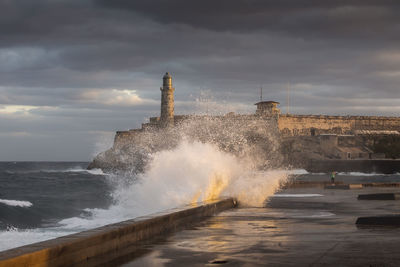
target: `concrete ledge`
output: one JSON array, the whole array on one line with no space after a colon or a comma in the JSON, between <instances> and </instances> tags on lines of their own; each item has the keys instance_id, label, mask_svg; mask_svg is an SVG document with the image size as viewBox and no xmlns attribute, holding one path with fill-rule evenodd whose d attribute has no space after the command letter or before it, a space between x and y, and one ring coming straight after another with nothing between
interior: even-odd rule
<instances>
[{"instance_id":1,"label":"concrete ledge","mask_svg":"<svg viewBox=\"0 0 400 267\"><path fill-rule=\"evenodd\" d=\"M340 189L344 190L353 189L362 189L363 187L363 185L361 184L338 184L334 183L336 184L331 185L333 184L326 185L325 184L324 189Z\"/></svg>"},{"instance_id":2,"label":"concrete ledge","mask_svg":"<svg viewBox=\"0 0 400 267\"><path fill-rule=\"evenodd\" d=\"M377 182L373 183L362 183L363 187L400 187L400 183L380 183Z\"/></svg>"},{"instance_id":3,"label":"concrete ledge","mask_svg":"<svg viewBox=\"0 0 400 267\"><path fill-rule=\"evenodd\" d=\"M352 189L362 189L363 187L363 185L361 184L349 184L349 188Z\"/></svg>"},{"instance_id":4,"label":"concrete ledge","mask_svg":"<svg viewBox=\"0 0 400 267\"><path fill-rule=\"evenodd\" d=\"M292 181L294 182L289 182L282 185L281 184L281 188L285 189L294 188L302 188L317 187L324 188L332 186L332 183L327 181L326 182L312 181ZM372 183L352 184L345 184L341 181L339 181L334 183L336 184L334 185L339 186L344 185L350 187L347 189L361 189L367 187L400 187L400 183L394 183L376 182Z\"/></svg>"},{"instance_id":5,"label":"concrete ledge","mask_svg":"<svg viewBox=\"0 0 400 267\"><path fill-rule=\"evenodd\" d=\"M323 188L326 189L337 189L346 190L350 189L350 185L348 184L335 184L333 185L327 185Z\"/></svg>"},{"instance_id":6,"label":"concrete ledge","mask_svg":"<svg viewBox=\"0 0 400 267\"><path fill-rule=\"evenodd\" d=\"M400 194L396 193L380 193L376 194L362 194L358 195L358 200L396 200L400 199Z\"/></svg>"},{"instance_id":7,"label":"concrete ledge","mask_svg":"<svg viewBox=\"0 0 400 267\"><path fill-rule=\"evenodd\" d=\"M399 172L400 168L400 160L392 159L363 159L341 160L332 160L310 160L305 168L309 172L318 173L325 172L329 172L333 170L340 172L353 172L376 173L393 174Z\"/></svg>"},{"instance_id":8,"label":"concrete ledge","mask_svg":"<svg viewBox=\"0 0 400 267\"><path fill-rule=\"evenodd\" d=\"M186 227L218 212L235 207L237 204L236 200L232 198L206 202L167 211L149 216L137 218L66 236L0 252L0 267L27 266L73 266L77 265L94 266L101 265L114 259L109 258L104 254L113 255L117 255L119 250L123 250L142 241ZM103 258L102 262L92 259L98 257Z\"/></svg>"},{"instance_id":9,"label":"concrete ledge","mask_svg":"<svg viewBox=\"0 0 400 267\"><path fill-rule=\"evenodd\" d=\"M318 187L322 188L324 187L333 184L329 181L303 181L299 180L301 181L293 181L287 182L281 185L281 188L285 189L292 188L299 188ZM343 182L339 181L334 184L343 184Z\"/></svg>"},{"instance_id":10,"label":"concrete ledge","mask_svg":"<svg viewBox=\"0 0 400 267\"><path fill-rule=\"evenodd\" d=\"M356 222L356 225L361 226L394 226L399 227L400 225L400 215L384 215L384 216L364 217L359 217Z\"/></svg>"}]
</instances>

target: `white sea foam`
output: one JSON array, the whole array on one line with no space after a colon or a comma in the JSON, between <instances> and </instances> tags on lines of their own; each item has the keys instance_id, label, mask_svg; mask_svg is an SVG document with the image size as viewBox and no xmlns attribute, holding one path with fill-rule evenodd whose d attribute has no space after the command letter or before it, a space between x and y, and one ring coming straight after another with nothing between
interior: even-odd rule
<instances>
[{"instance_id":1,"label":"white sea foam","mask_svg":"<svg viewBox=\"0 0 400 267\"><path fill-rule=\"evenodd\" d=\"M21 230L14 227L9 227L7 231L0 231L0 251L1 251L33 243L51 239L70 234L75 233L61 230L63 229L54 229L42 228L25 230Z\"/></svg>"},{"instance_id":2,"label":"white sea foam","mask_svg":"<svg viewBox=\"0 0 400 267\"><path fill-rule=\"evenodd\" d=\"M63 169L59 170L57 169L41 170L29 171L32 172L38 172L59 173L89 173L95 175L105 175L105 173L100 169L91 169L91 170L80 168L82 167L77 167L73 168Z\"/></svg>"},{"instance_id":3,"label":"white sea foam","mask_svg":"<svg viewBox=\"0 0 400 267\"><path fill-rule=\"evenodd\" d=\"M21 207L31 207L33 205L32 203L28 201L14 200L0 199L0 203L10 206Z\"/></svg>"},{"instance_id":4,"label":"white sea foam","mask_svg":"<svg viewBox=\"0 0 400 267\"><path fill-rule=\"evenodd\" d=\"M61 171L62 172L85 172L95 175L105 175L105 173L100 169L91 169L91 170L79 168L73 168L69 169Z\"/></svg>"},{"instance_id":5,"label":"white sea foam","mask_svg":"<svg viewBox=\"0 0 400 267\"><path fill-rule=\"evenodd\" d=\"M60 169L41 169L22 171L15 171L17 172L7 170L6 173L12 174L19 173L38 173L42 172L49 173L89 173L93 175L107 175L100 169L92 169L90 170L79 167L74 167L76 168Z\"/></svg>"},{"instance_id":6,"label":"white sea foam","mask_svg":"<svg viewBox=\"0 0 400 267\"><path fill-rule=\"evenodd\" d=\"M310 174L309 172L304 169L291 169L293 170L288 170L288 174L293 175L301 175Z\"/></svg>"}]
</instances>

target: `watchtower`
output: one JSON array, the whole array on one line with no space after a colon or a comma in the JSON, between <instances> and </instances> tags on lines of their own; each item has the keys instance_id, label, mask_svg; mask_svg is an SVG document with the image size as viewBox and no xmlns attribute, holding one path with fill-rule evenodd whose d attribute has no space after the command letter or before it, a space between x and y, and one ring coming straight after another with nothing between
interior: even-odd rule
<instances>
[{"instance_id":1,"label":"watchtower","mask_svg":"<svg viewBox=\"0 0 400 267\"><path fill-rule=\"evenodd\" d=\"M163 86L160 88L161 92L161 108L160 125L163 127L173 126L174 122L174 92L175 88L172 87L172 76L167 72L163 77Z\"/></svg>"},{"instance_id":2,"label":"watchtower","mask_svg":"<svg viewBox=\"0 0 400 267\"><path fill-rule=\"evenodd\" d=\"M274 115L278 115L280 114L280 110L278 109L277 105L281 103L273 101L263 101L255 104L257 107L256 114L261 115L265 115L269 116Z\"/></svg>"}]
</instances>

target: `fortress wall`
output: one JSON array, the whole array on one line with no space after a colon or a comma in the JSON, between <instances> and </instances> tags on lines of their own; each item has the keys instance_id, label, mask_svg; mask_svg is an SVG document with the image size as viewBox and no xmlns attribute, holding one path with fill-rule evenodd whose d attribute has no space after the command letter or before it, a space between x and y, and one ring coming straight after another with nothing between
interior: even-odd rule
<instances>
[{"instance_id":1,"label":"fortress wall","mask_svg":"<svg viewBox=\"0 0 400 267\"><path fill-rule=\"evenodd\" d=\"M400 117L355 116L338 116L316 115L280 115L278 119L278 126L280 133L284 136L306 136L324 134L354 134L354 130L396 130L400 131ZM216 116L179 115L174 117L176 127L188 120L192 121L207 122L211 120L219 120L222 122L236 123L245 127L270 125L273 117L264 116L248 115ZM149 123L143 124L142 129L137 129L126 131L117 131L114 142L114 148L120 148L127 144L135 143L140 137L145 130L152 128L157 128L157 122L160 118L151 118Z\"/></svg>"},{"instance_id":2,"label":"fortress wall","mask_svg":"<svg viewBox=\"0 0 400 267\"><path fill-rule=\"evenodd\" d=\"M387 117L365 116L335 116L313 115L280 115L278 122L280 132L285 136L297 136L325 134L353 134L355 130L400 130L400 117Z\"/></svg>"},{"instance_id":3,"label":"fortress wall","mask_svg":"<svg viewBox=\"0 0 400 267\"><path fill-rule=\"evenodd\" d=\"M133 129L135 130L123 131L117 131L114 139L114 143L113 148L118 149L129 143L133 143L138 136L143 131L140 129Z\"/></svg>"},{"instance_id":4,"label":"fortress wall","mask_svg":"<svg viewBox=\"0 0 400 267\"><path fill-rule=\"evenodd\" d=\"M281 115L278 120L278 126L281 133L285 136L312 135L313 130L315 135L326 133L331 133L342 134L349 133L353 127L354 121L348 117L326 116L316 116L312 115L308 116L298 115Z\"/></svg>"},{"instance_id":5,"label":"fortress wall","mask_svg":"<svg viewBox=\"0 0 400 267\"><path fill-rule=\"evenodd\" d=\"M365 116L359 116L355 117L352 117L354 121L355 129L358 130L368 129L369 130L400 130L400 118L398 117L377 117L373 116L369 117Z\"/></svg>"}]
</instances>

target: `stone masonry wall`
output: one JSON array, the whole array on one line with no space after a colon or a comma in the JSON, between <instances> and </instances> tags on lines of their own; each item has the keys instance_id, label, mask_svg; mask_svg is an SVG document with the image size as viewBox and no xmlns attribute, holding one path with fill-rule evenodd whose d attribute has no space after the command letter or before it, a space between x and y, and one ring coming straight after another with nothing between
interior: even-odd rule
<instances>
[{"instance_id":1,"label":"stone masonry wall","mask_svg":"<svg viewBox=\"0 0 400 267\"><path fill-rule=\"evenodd\" d=\"M354 130L395 130L400 131L400 117L388 117L366 116L335 116L313 115L280 115L278 122L278 126L280 131L283 136L302 136L324 134L354 134Z\"/></svg>"},{"instance_id":2,"label":"stone masonry wall","mask_svg":"<svg viewBox=\"0 0 400 267\"><path fill-rule=\"evenodd\" d=\"M282 136L307 136L323 134L354 134L354 130L395 130L400 131L400 117L385 117L363 116L335 116L313 115L280 115L278 121L279 130ZM149 127L156 127L159 121L159 118L151 118L149 124L144 124L142 129L137 129L126 131L120 131L116 133L114 144L114 148L119 148L129 143L135 143L136 138L141 134L143 130ZM237 118L245 118L248 120L254 120L254 123L259 123L264 120L268 121L270 117L246 116L237 116ZM175 117L175 125L189 119L193 119L193 116L187 116L179 115ZM222 116L220 119L224 119Z\"/></svg>"},{"instance_id":3,"label":"stone masonry wall","mask_svg":"<svg viewBox=\"0 0 400 267\"><path fill-rule=\"evenodd\" d=\"M170 87L166 87L161 89L162 93L161 110L161 114L160 121L163 127L164 126L169 126L173 124L174 122L174 98L173 91L174 93L174 88Z\"/></svg>"},{"instance_id":4,"label":"stone masonry wall","mask_svg":"<svg viewBox=\"0 0 400 267\"><path fill-rule=\"evenodd\" d=\"M114 143L113 147L116 149L119 149L123 147L124 145L131 144L135 143L138 136L139 135L141 134L142 130L140 129L133 129L135 130L123 131L117 131L114 139Z\"/></svg>"}]
</instances>

